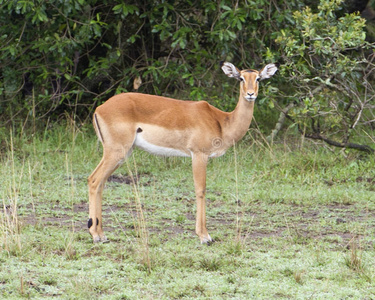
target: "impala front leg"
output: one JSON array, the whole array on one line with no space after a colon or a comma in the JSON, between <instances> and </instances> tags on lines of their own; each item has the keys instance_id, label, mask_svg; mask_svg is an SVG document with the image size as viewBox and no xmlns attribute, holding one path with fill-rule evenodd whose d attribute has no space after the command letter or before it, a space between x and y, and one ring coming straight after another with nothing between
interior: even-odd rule
<instances>
[{"instance_id":1,"label":"impala front leg","mask_svg":"<svg viewBox=\"0 0 375 300\"><path fill-rule=\"evenodd\" d=\"M199 237L202 244L207 243L213 242L207 230L206 225L206 205L205 201L206 183L206 171L208 159L208 156L204 154L194 154L192 161L193 173L195 189L197 205L196 220L196 233Z\"/></svg>"}]
</instances>

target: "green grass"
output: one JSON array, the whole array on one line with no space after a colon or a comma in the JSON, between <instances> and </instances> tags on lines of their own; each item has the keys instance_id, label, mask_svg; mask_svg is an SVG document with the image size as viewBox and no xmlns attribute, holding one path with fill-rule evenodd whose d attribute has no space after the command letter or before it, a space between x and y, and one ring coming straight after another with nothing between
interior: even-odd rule
<instances>
[{"instance_id":1,"label":"green grass","mask_svg":"<svg viewBox=\"0 0 375 300\"><path fill-rule=\"evenodd\" d=\"M270 147L248 137L225 155L209 163L207 181L207 216L209 232L216 242L210 246L201 245L194 233L195 223L195 202L190 160L182 158L159 158L137 150L129 162L130 170L139 176L136 187L123 182L130 173L126 165L116 171L116 179L106 184L103 206L105 231L111 242L107 244L93 244L87 229L88 208L87 178L101 158L101 149L91 128L77 128L71 125L46 130L41 133L28 136L24 133L11 137L7 132L1 142L0 233L0 299L32 298L91 299L298 299L375 299L375 159L352 153L345 155L316 146L305 141L304 145L283 143ZM139 221L140 209L145 216L142 235Z\"/></svg>"}]
</instances>

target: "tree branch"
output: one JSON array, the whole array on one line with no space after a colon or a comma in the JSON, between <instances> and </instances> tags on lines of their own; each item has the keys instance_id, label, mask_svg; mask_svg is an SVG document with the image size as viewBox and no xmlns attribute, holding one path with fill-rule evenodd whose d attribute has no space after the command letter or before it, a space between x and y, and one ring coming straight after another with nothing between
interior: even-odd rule
<instances>
[{"instance_id":1,"label":"tree branch","mask_svg":"<svg viewBox=\"0 0 375 300\"><path fill-rule=\"evenodd\" d=\"M374 149L367 145L362 145L354 143L349 143L347 142L343 143L335 141L323 136L319 133L315 133L309 134L305 133L304 136L311 139L321 140L325 142L330 145L337 147L344 148L357 149L355 150L363 151L370 154L374 154L375 153Z\"/></svg>"},{"instance_id":2,"label":"tree branch","mask_svg":"<svg viewBox=\"0 0 375 300\"><path fill-rule=\"evenodd\" d=\"M277 123L276 124L274 129L272 130L270 135L266 137L267 142L270 143L272 142L281 129L284 123L290 109L294 107L295 103L294 102L290 102L285 108L285 109L280 112L279 118Z\"/></svg>"},{"instance_id":3,"label":"tree branch","mask_svg":"<svg viewBox=\"0 0 375 300\"><path fill-rule=\"evenodd\" d=\"M267 142L272 142L279 132L285 122L286 117L287 118L291 119L289 115L288 114L289 110L293 108L296 104L295 102L291 102L282 110L281 110L278 121L276 124L274 129L272 130L270 135L266 137ZM320 92L322 89L326 87L326 85L324 84L320 84L322 85L317 86L314 90L309 92L311 96L315 95L315 94ZM328 82L332 80L334 76L332 75L327 80Z\"/></svg>"}]
</instances>

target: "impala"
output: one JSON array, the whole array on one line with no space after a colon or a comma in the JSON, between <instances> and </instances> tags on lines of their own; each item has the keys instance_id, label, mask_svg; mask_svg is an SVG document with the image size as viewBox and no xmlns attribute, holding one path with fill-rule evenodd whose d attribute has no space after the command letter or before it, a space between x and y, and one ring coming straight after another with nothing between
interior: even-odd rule
<instances>
[{"instance_id":1,"label":"impala","mask_svg":"<svg viewBox=\"0 0 375 300\"><path fill-rule=\"evenodd\" d=\"M93 122L96 133L103 146L103 156L100 162L88 179L89 191L89 216L88 227L94 242L107 241L102 229L102 193L104 185L109 176L118 168L131 153L135 146L156 155L191 157L194 183L197 206L195 231L202 243L210 243L212 240L206 228L206 206L205 202L206 182L206 170L208 159L222 155L246 134L253 116L254 102L258 95L259 81L269 78L275 74L278 69L278 64L269 64L259 71L246 69L241 71L231 63L225 62L220 65L225 74L240 81L240 93L238 103L233 112L224 112L203 101L183 101L159 96L136 93L125 93L114 96L97 108L93 116Z\"/></svg>"}]
</instances>

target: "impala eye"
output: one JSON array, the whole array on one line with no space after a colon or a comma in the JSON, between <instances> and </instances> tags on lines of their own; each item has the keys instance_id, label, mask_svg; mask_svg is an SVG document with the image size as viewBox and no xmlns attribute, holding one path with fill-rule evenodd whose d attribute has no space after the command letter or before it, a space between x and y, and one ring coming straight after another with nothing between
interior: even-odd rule
<instances>
[{"instance_id":1,"label":"impala eye","mask_svg":"<svg viewBox=\"0 0 375 300\"><path fill-rule=\"evenodd\" d=\"M239 80L243 82L244 81L245 81L243 77L241 77L243 76L239 77Z\"/></svg>"},{"instance_id":2,"label":"impala eye","mask_svg":"<svg viewBox=\"0 0 375 300\"><path fill-rule=\"evenodd\" d=\"M258 82L262 79L259 77L257 77L256 80Z\"/></svg>"}]
</instances>

